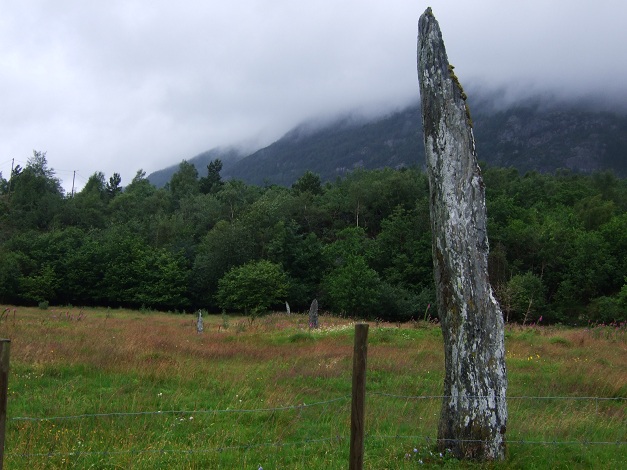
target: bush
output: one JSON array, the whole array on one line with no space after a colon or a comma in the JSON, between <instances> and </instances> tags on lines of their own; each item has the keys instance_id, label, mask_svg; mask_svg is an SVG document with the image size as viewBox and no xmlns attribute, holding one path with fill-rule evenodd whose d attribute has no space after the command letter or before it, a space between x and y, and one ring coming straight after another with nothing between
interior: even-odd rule
<instances>
[{"instance_id":1,"label":"bush","mask_svg":"<svg viewBox=\"0 0 627 470\"><path fill-rule=\"evenodd\" d=\"M618 322L627 320L627 315L624 308L621 308L619 299L612 297L603 296L592 300L587 309L588 319L594 323L610 323L614 321Z\"/></svg>"},{"instance_id":2,"label":"bush","mask_svg":"<svg viewBox=\"0 0 627 470\"><path fill-rule=\"evenodd\" d=\"M624 315L627 315L627 275L625 278L625 283L622 287L620 292L618 296L618 301L621 308L623 309Z\"/></svg>"},{"instance_id":3,"label":"bush","mask_svg":"<svg viewBox=\"0 0 627 470\"><path fill-rule=\"evenodd\" d=\"M217 299L220 307L224 309L231 309L242 310L247 314L257 315L266 311L272 306L276 306L285 301L289 283L286 274L280 265L264 260L247 263L231 269L218 281Z\"/></svg>"},{"instance_id":4,"label":"bush","mask_svg":"<svg viewBox=\"0 0 627 470\"><path fill-rule=\"evenodd\" d=\"M419 296L413 292L400 286L394 286L384 282L381 284L380 295L380 308L379 317L388 321L408 321L413 318L415 320L423 318L425 306L421 305Z\"/></svg>"},{"instance_id":5,"label":"bush","mask_svg":"<svg viewBox=\"0 0 627 470\"><path fill-rule=\"evenodd\" d=\"M537 320L544 312L546 304L546 290L541 278L532 273L528 272L527 273L515 275L504 285L498 290L497 295L499 301L507 322L512 321L524 323Z\"/></svg>"},{"instance_id":6,"label":"bush","mask_svg":"<svg viewBox=\"0 0 627 470\"><path fill-rule=\"evenodd\" d=\"M380 292L381 282L377 273L369 267L362 256L350 256L343 265L334 269L323 278L322 284L326 299L331 308L335 313L356 316L373 318L383 313L380 304Z\"/></svg>"}]
</instances>

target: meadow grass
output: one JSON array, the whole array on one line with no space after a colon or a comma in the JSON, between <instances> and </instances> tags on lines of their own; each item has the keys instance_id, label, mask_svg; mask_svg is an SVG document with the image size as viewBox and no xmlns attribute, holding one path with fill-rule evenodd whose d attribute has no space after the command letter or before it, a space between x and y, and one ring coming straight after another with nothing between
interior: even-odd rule
<instances>
[{"instance_id":1,"label":"meadow grass","mask_svg":"<svg viewBox=\"0 0 627 470\"><path fill-rule=\"evenodd\" d=\"M137 468L310 469L347 467L350 435L350 397L354 329L351 320L321 316L321 329L309 330L306 315L274 314L251 321L240 317L208 316L203 334L196 333L195 316L136 311L70 308L45 310L21 308L0 322L0 336L11 339L11 350L5 468ZM572 329L553 327L507 327L506 340L509 389L508 455L506 462L493 464L459 462L435 451L443 376L442 336L438 326L420 322L398 325L372 322L369 335L367 383L365 469L406 469L427 466L465 468L627 468L627 335L623 328ZM575 397L620 398L624 400L579 399Z\"/></svg>"}]
</instances>

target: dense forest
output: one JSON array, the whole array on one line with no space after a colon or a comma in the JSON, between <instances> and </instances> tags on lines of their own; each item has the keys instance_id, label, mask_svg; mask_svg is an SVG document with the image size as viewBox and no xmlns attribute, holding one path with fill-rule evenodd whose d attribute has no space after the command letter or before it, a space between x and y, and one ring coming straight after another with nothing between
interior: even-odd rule
<instances>
[{"instance_id":1,"label":"dense forest","mask_svg":"<svg viewBox=\"0 0 627 470\"><path fill-rule=\"evenodd\" d=\"M427 176L417 168L357 170L324 185L318 175L307 171L290 188L272 185L258 186L220 178L221 160L211 161L204 175L184 160L165 188L154 187L141 169L124 188L119 174L94 173L80 192L67 196L42 152L35 152L23 169L17 166L7 180L0 175L0 304L132 307L180 312L204 309L211 312L240 311L254 316L273 308L285 309L286 300L294 311L304 311L315 297L320 301L321 309L343 315L399 321L437 317L432 269ZM557 322L577 324L627 320L627 181L608 173L585 175L562 171L550 175L483 166L489 223L491 281L508 322Z\"/></svg>"}]
</instances>

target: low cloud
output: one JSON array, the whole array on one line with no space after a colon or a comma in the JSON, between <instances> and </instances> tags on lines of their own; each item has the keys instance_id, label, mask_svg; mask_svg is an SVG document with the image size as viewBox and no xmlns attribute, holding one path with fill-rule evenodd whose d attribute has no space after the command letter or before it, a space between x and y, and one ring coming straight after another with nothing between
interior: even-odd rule
<instances>
[{"instance_id":1,"label":"low cloud","mask_svg":"<svg viewBox=\"0 0 627 470\"><path fill-rule=\"evenodd\" d=\"M264 146L307 118L333 116L356 108L371 114L397 108L417 100L416 53L417 20L428 2L361 0L295 2L288 0L244 0L233 2L115 0L108 2L79 2L71 0L28 2L4 1L0 33L0 59L3 71L0 81L0 171L8 175L12 158L24 163L34 149L47 151L50 166L87 177L96 171L119 172L127 183L140 167L149 172L191 157L209 148L253 141ZM499 90L510 102L540 93L615 103L626 98L624 47L627 42L627 29L623 25L627 4L619 0L599 0L592 6L582 0L506 2L494 0L455 2L429 2L441 26L449 58L464 86L484 90ZM58 173L68 187L68 174Z\"/></svg>"}]
</instances>

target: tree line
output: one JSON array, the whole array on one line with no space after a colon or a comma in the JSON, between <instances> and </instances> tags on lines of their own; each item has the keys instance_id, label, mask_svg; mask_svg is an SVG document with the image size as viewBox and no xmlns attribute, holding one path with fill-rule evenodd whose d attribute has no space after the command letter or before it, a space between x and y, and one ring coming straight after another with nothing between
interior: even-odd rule
<instances>
[{"instance_id":1,"label":"tree line","mask_svg":"<svg viewBox=\"0 0 627 470\"><path fill-rule=\"evenodd\" d=\"M338 314L396 321L437 317L432 268L427 175L417 168L357 170L324 185L318 175L307 171L291 187L250 185L238 180L222 181L220 160L211 161L202 177L191 163L183 161L165 188L155 188L141 169L124 188L117 172L107 179L101 171L93 174L80 192L67 196L42 152L35 152L23 169L17 166L7 180L0 175L0 302L7 304L101 306L160 309L179 312L205 309L211 312L240 311L255 315L274 308L304 310L315 297L323 309ZM608 173L585 175L562 171L550 175L532 172L521 175L514 169L486 167L483 173L486 189L490 246L489 275L507 321L532 323L538 321L576 324L627 320L627 181Z\"/></svg>"}]
</instances>

